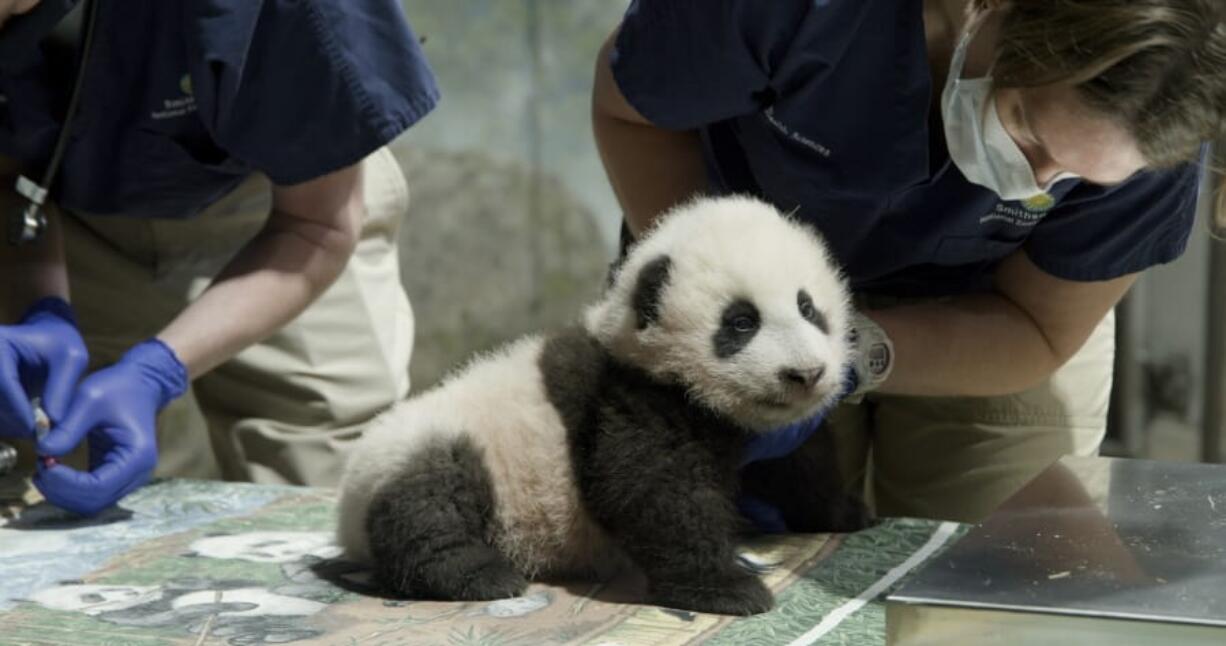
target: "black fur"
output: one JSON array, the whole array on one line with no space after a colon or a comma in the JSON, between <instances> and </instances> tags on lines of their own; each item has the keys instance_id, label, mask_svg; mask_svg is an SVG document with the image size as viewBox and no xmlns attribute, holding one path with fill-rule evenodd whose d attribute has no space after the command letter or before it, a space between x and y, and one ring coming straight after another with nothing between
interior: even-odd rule
<instances>
[{"instance_id":1,"label":"black fur","mask_svg":"<svg viewBox=\"0 0 1226 646\"><path fill-rule=\"evenodd\" d=\"M515 596L525 591L527 581L502 554L488 543L493 521L494 495L491 480L479 450L466 437L450 441L438 440L419 454L405 470L380 489L373 498L366 521L376 578L383 587L395 593L418 599L471 600L497 599Z\"/></svg>"},{"instance_id":2,"label":"black fur","mask_svg":"<svg viewBox=\"0 0 1226 646\"><path fill-rule=\"evenodd\" d=\"M546 340L539 363L547 394L566 426L571 458L583 505L647 576L649 602L678 609L741 615L764 612L773 606L773 596L759 578L737 564L735 545L746 524L734 507L739 485L738 466L749 432L691 399L682 385L662 383L641 370L615 361L583 328L573 327ZM501 598L521 593L527 582L492 545L494 493L482 456L468 439L432 445L375 495L366 521L378 579L382 587L411 597L467 600ZM815 530L829 519L820 516L827 483L818 479L823 473L795 467L788 471L809 479L790 485L785 479L749 478L753 491L766 500L779 500L779 491L805 492L814 505L807 507L791 496L783 496L787 517ZM844 511L833 514L842 523Z\"/></svg>"},{"instance_id":3,"label":"black fur","mask_svg":"<svg viewBox=\"0 0 1226 646\"><path fill-rule=\"evenodd\" d=\"M828 322L824 314L818 309L814 305L811 297L806 290L800 289L797 295L797 305L802 317L819 329L824 334L829 334L829 327Z\"/></svg>"},{"instance_id":4,"label":"black fur","mask_svg":"<svg viewBox=\"0 0 1226 646\"><path fill-rule=\"evenodd\" d=\"M572 437L576 429L592 427L595 411L593 404L604 379L604 373L609 357L607 351L582 327L572 326L546 339L538 364L549 400L559 414Z\"/></svg>"},{"instance_id":5,"label":"black fur","mask_svg":"<svg viewBox=\"0 0 1226 646\"><path fill-rule=\"evenodd\" d=\"M671 259L666 256L661 256L650 261L644 265L637 278L632 298L636 319L637 328L642 330L658 320L662 293L663 289L667 283L671 269Z\"/></svg>"},{"instance_id":6,"label":"black fur","mask_svg":"<svg viewBox=\"0 0 1226 646\"><path fill-rule=\"evenodd\" d=\"M859 497L846 493L840 480L833 437L824 425L807 442L794 452L781 458L750 463L741 469L741 483L744 491L780 510L790 531L806 533L858 531L874 524L866 507Z\"/></svg>"},{"instance_id":7,"label":"black fur","mask_svg":"<svg viewBox=\"0 0 1226 646\"><path fill-rule=\"evenodd\" d=\"M759 579L736 564L735 545L746 525L733 504L738 492L738 466L749 432L691 400L683 386L661 383L639 369L616 362L584 329L576 327L548 339L539 364L550 400L566 424L577 482L586 508L646 574L652 603L690 610L731 614L750 614L769 610L773 597ZM831 437L821 432L796 455L772 462L788 475L776 474L768 465L744 470L745 482L760 499L777 503L797 531L845 531L865 527L866 512L858 500L846 498L841 492Z\"/></svg>"},{"instance_id":8,"label":"black fur","mask_svg":"<svg viewBox=\"0 0 1226 646\"><path fill-rule=\"evenodd\" d=\"M646 574L650 602L660 605L689 610L743 615L764 612L773 605L773 596L759 579L736 564L736 537L743 522L735 508L737 466L748 434L720 416L693 403L682 386L659 383L640 370L610 361L599 399L595 425L579 428L571 437L577 479L587 509Z\"/></svg>"},{"instance_id":9,"label":"black fur","mask_svg":"<svg viewBox=\"0 0 1226 646\"><path fill-rule=\"evenodd\" d=\"M720 327L713 336L713 344L715 356L722 359L730 357L741 351L753 339L760 327L761 321L760 314L756 306L747 299L737 299L725 307L721 315Z\"/></svg>"},{"instance_id":10,"label":"black fur","mask_svg":"<svg viewBox=\"0 0 1226 646\"><path fill-rule=\"evenodd\" d=\"M773 597L759 579L736 565L735 541L742 522L734 507L737 465L747 433L690 400L683 387L659 383L640 370L617 363L583 330L576 327L548 340L540 364L550 401L560 412L567 428L576 478L585 507L647 575L651 602L682 609L731 614L752 614L770 609Z\"/></svg>"}]
</instances>

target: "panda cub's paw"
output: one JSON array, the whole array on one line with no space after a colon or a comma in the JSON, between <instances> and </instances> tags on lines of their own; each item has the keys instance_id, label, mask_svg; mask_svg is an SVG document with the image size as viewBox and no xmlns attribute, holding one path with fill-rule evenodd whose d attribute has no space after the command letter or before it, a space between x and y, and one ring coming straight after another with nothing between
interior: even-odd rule
<instances>
[{"instance_id":1,"label":"panda cub's paw","mask_svg":"<svg viewBox=\"0 0 1226 646\"><path fill-rule=\"evenodd\" d=\"M503 599L516 597L525 592L529 584L526 578L507 563L492 563L489 567L460 577L456 587L449 596L450 600L465 601L479 601Z\"/></svg>"},{"instance_id":2,"label":"panda cub's paw","mask_svg":"<svg viewBox=\"0 0 1226 646\"><path fill-rule=\"evenodd\" d=\"M678 609L717 614L745 616L768 612L774 605L774 595L757 576L744 573L722 581L713 581L702 585L652 584L650 602L656 605Z\"/></svg>"}]
</instances>

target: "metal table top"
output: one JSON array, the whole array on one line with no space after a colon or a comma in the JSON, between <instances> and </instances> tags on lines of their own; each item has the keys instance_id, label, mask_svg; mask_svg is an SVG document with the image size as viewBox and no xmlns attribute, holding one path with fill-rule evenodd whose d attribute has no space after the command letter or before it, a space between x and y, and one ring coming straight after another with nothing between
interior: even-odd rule
<instances>
[{"instance_id":1,"label":"metal table top","mask_svg":"<svg viewBox=\"0 0 1226 646\"><path fill-rule=\"evenodd\" d=\"M1056 463L1007 501L1001 508L905 582L888 600L893 602L1197 624L1226 627L1226 466L1116 459L1068 457Z\"/></svg>"}]
</instances>

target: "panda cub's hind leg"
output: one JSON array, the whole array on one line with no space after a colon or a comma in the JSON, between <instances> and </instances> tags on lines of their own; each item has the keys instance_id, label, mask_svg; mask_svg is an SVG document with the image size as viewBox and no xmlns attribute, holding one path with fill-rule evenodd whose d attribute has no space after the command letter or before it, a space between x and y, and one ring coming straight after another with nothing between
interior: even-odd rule
<instances>
[{"instance_id":1,"label":"panda cub's hind leg","mask_svg":"<svg viewBox=\"0 0 1226 646\"><path fill-rule=\"evenodd\" d=\"M376 578L386 590L412 598L451 600L484 600L518 596L527 586L526 578L496 549L487 542L488 530L492 522L495 502L492 484L480 452L466 437L437 439L414 456L406 469L387 482L373 497L366 522Z\"/></svg>"}]
</instances>

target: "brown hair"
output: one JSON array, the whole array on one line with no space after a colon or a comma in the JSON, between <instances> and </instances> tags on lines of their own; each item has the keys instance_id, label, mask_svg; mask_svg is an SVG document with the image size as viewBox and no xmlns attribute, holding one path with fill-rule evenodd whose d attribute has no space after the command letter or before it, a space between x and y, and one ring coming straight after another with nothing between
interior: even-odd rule
<instances>
[{"instance_id":1,"label":"brown hair","mask_svg":"<svg viewBox=\"0 0 1226 646\"><path fill-rule=\"evenodd\" d=\"M1071 84L1079 90L1088 107L1126 126L1150 166L1164 167L1196 159L1202 142L1221 140L1226 129L1226 0L970 0L974 10L1001 9L1005 12L993 75L1001 87L1032 87L1051 84ZM1226 190L1218 195L1217 224L1226 228Z\"/></svg>"}]
</instances>

